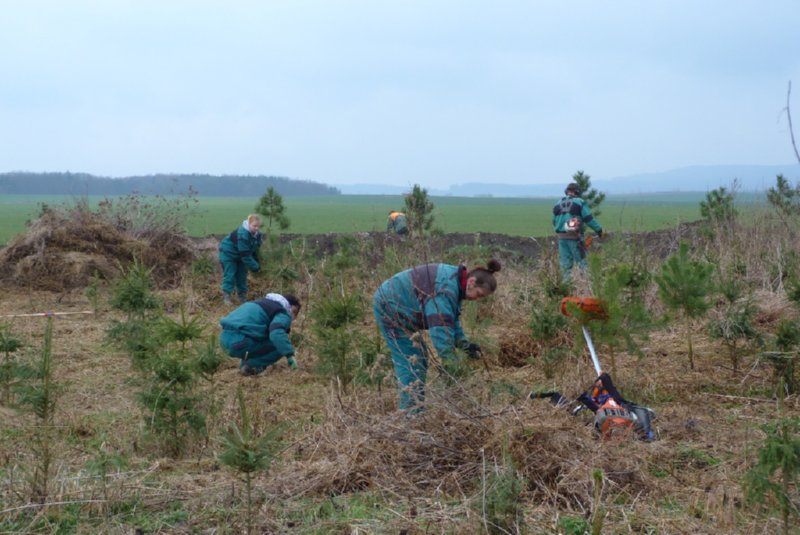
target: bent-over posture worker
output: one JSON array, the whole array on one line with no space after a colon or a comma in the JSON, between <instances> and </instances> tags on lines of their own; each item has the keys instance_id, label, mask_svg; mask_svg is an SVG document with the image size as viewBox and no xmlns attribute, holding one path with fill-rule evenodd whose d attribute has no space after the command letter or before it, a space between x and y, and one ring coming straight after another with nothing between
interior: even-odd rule
<instances>
[{"instance_id":1,"label":"bent-over posture worker","mask_svg":"<svg viewBox=\"0 0 800 535\"><path fill-rule=\"evenodd\" d=\"M387 232L393 232L398 235L406 235L409 231L407 221L407 216L402 212L391 210L389 213L387 223Z\"/></svg>"},{"instance_id":2,"label":"bent-over posture worker","mask_svg":"<svg viewBox=\"0 0 800 535\"><path fill-rule=\"evenodd\" d=\"M243 375L257 375L283 357L287 358L290 367L296 370L297 364L294 358L295 350L289 338L292 321L300 311L301 303L295 296L287 294L268 293L265 298L244 303L219 321L223 329L220 339L220 345L231 357L240 359L240 370Z\"/></svg>"},{"instance_id":3,"label":"bent-over posture worker","mask_svg":"<svg viewBox=\"0 0 800 535\"><path fill-rule=\"evenodd\" d=\"M462 301L481 299L493 293L498 285L493 274L501 270L500 261L490 260L487 268L479 267L469 271L464 265L432 264L421 265L397 274L382 283L374 295L374 313L378 327L391 353L399 390L399 408L410 413L419 412L424 400L429 350L420 337L411 337L417 332L429 330L431 340L440 358L447 359L454 357L456 347L465 350L471 358L479 358L480 347L466 338L459 321Z\"/></svg>"},{"instance_id":4,"label":"bent-over posture worker","mask_svg":"<svg viewBox=\"0 0 800 535\"><path fill-rule=\"evenodd\" d=\"M565 280L570 279L573 266L577 265L581 270L586 268L586 249L584 241L584 225L588 226L602 237L604 231L598 221L594 218L586 201L580 197L582 193L580 187L577 183L570 183L565 190L565 195L553 208L553 226L558 238L559 256L562 275Z\"/></svg>"},{"instance_id":5,"label":"bent-over posture worker","mask_svg":"<svg viewBox=\"0 0 800 535\"><path fill-rule=\"evenodd\" d=\"M262 240L263 235L259 230L261 226L261 218L255 214L250 214L241 225L222 240L219 247L219 260L223 270L222 289L225 305L232 305L231 296L234 288L237 292L239 303L247 302L247 270L258 272L260 268L258 253Z\"/></svg>"}]
</instances>

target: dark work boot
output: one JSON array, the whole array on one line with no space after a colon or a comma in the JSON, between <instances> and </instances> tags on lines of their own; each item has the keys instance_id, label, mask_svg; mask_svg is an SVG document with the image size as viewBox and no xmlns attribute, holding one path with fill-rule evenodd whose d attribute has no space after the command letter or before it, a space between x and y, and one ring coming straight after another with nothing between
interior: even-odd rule
<instances>
[{"instance_id":1,"label":"dark work boot","mask_svg":"<svg viewBox=\"0 0 800 535\"><path fill-rule=\"evenodd\" d=\"M240 368L240 373L244 376L253 376L261 374L266 368L254 367L247 364L243 364Z\"/></svg>"}]
</instances>

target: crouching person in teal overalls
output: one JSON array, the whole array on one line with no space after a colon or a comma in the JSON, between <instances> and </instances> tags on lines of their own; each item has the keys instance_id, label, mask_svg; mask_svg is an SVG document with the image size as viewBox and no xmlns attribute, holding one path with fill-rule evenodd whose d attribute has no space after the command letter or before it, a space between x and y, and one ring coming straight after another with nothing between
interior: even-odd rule
<instances>
[{"instance_id":1,"label":"crouching person in teal overalls","mask_svg":"<svg viewBox=\"0 0 800 535\"><path fill-rule=\"evenodd\" d=\"M294 295L269 293L264 298L244 303L219 321L223 329L220 339L220 345L231 357L240 359L240 370L243 375L257 375L283 357L287 358L289 366L293 369L298 368L294 356L295 351L289 339L292 321L300 311L301 304Z\"/></svg>"},{"instance_id":2,"label":"crouching person in teal overalls","mask_svg":"<svg viewBox=\"0 0 800 535\"><path fill-rule=\"evenodd\" d=\"M500 261L490 260L486 268L478 267L468 272L467 267L444 264L426 264L399 273L384 282L374 294L374 312L377 325L391 353L399 390L399 408L409 414L414 414L420 411L424 402L429 350L420 336L411 337L416 333L429 329L431 340L440 358L449 359L454 356L456 348L465 350L471 358L480 358L480 346L469 342L465 336L459 321L462 300L477 300L488 296L494 292L497 284L493 274L501 269Z\"/></svg>"}]
</instances>

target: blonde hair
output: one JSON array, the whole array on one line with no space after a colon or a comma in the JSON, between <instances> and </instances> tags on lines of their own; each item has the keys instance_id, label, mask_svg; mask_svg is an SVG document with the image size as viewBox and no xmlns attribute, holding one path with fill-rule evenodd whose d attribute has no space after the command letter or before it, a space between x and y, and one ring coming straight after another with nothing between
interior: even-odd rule
<instances>
[{"instance_id":1,"label":"blonde hair","mask_svg":"<svg viewBox=\"0 0 800 535\"><path fill-rule=\"evenodd\" d=\"M249 214L247 217L248 224L254 221L258 221L260 224L262 221L260 215L256 214Z\"/></svg>"}]
</instances>

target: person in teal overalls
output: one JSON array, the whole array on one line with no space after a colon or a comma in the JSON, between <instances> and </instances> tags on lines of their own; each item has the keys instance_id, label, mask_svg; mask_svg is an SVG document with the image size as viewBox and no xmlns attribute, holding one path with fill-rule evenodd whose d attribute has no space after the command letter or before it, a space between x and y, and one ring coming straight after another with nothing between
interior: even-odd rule
<instances>
[{"instance_id":1,"label":"person in teal overalls","mask_svg":"<svg viewBox=\"0 0 800 535\"><path fill-rule=\"evenodd\" d=\"M262 240L263 235L259 230L261 226L261 220L259 216L251 213L241 225L222 240L219 247L219 259L223 270L222 289L224 302L227 306L232 304L231 295L235 288L240 303L247 301L247 270L257 272L261 269L258 259L258 253Z\"/></svg>"},{"instance_id":2,"label":"person in teal overalls","mask_svg":"<svg viewBox=\"0 0 800 535\"><path fill-rule=\"evenodd\" d=\"M460 324L461 303L464 299L475 300L490 296L496 289L497 284L493 274L501 270L500 262L491 259L486 268L479 267L469 271L464 265L432 264L421 265L397 274L382 283L374 295L374 313L377 325L390 350L399 390L399 408L409 414L420 412L424 399L429 350L420 337L411 337L417 332L428 330L433 344L440 358L449 359L454 357L456 348L465 350L471 358L479 358L480 347L466 338Z\"/></svg>"},{"instance_id":3,"label":"person in teal overalls","mask_svg":"<svg viewBox=\"0 0 800 535\"><path fill-rule=\"evenodd\" d=\"M584 241L584 225L588 226L602 238L603 230L599 223L593 216L586 201L580 197L582 193L580 187L577 183L570 183L565 190L565 195L553 208L553 226L558 238L560 267L564 280L570 280L572 267L576 265L582 270L586 268L586 247Z\"/></svg>"},{"instance_id":4,"label":"person in teal overalls","mask_svg":"<svg viewBox=\"0 0 800 535\"><path fill-rule=\"evenodd\" d=\"M408 227L407 216L402 212L391 210L388 215L387 224L387 232L393 232L398 235L403 236L407 235L409 231Z\"/></svg>"},{"instance_id":5,"label":"person in teal overalls","mask_svg":"<svg viewBox=\"0 0 800 535\"><path fill-rule=\"evenodd\" d=\"M220 345L231 357L240 359L240 370L243 375L256 375L261 373L269 366L286 356L289 366L293 369L298 368L294 356L295 350L289 338L292 321L300 311L301 303L295 296L288 294L269 293L264 298L244 303L219 321L223 329L220 338Z\"/></svg>"}]
</instances>

